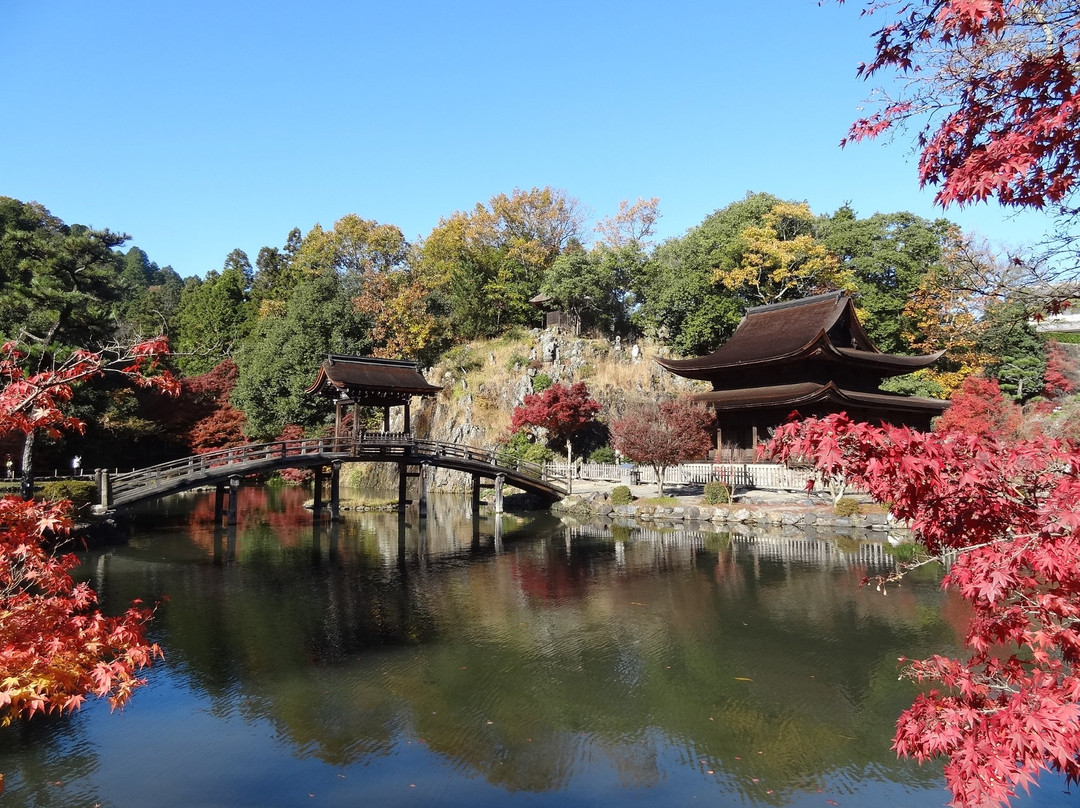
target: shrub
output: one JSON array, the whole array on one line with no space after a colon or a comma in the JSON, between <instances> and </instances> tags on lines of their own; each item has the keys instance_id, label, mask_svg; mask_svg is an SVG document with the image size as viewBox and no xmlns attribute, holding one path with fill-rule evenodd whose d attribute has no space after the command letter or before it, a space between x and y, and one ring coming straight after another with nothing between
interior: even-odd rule
<instances>
[{"instance_id":1,"label":"shrub","mask_svg":"<svg viewBox=\"0 0 1080 808\"><path fill-rule=\"evenodd\" d=\"M729 489L723 482L713 480L705 484L703 499L704 503L709 505L726 504L731 502L731 494Z\"/></svg>"},{"instance_id":2,"label":"shrub","mask_svg":"<svg viewBox=\"0 0 1080 808\"><path fill-rule=\"evenodd\" d=\"M633 501L633 497L628 486L622 485L618 485L613 488L611 492L611 503L614 505L625 505L629 504Z\"/></svg>"},{"instance_id":3,"label":"shrub","mask_svg":"<svg viewBox=\"0 0 1080 808\"><path fill-rule=\"evenodd\" d=\"M608 464L616 462L616 455L614 449L609 446L602 446L593 450L588 456L589 463L599 463Z\"/></svg>"},{"instance_id":4,"label":"shrub","mask_svg":"<svg viewBox=\"0 0 1080 808\"><path fill-rule=\"evenodd\" d=\"M529 359L521 354L516 352L515 352L506 360L506 369L512 371L516 371L529 366Z\"/></svg>"},{"instance_id":5,"label":"shrub","mask_svg":"<svg viewBox=\"0 0 1080 808\"><path fill-rule=\"evenodd\" d=\"M532 385L534 393L539 394L552 387L553 381L549 375L545 373L537 373L532 380Z\"/></svg>"},{"instance_id":6,"label":"shrub","mask_svg":"<svg viewBox=\"0 0 1080 808\"><path fill-rule=\"evenodd\" d=\"M448 366L458 369L463 375L473 371L483 368L483 363L475 351L468 346L463 345L454 347L444 355L443 362Z\"/></svg>"},{"instance_id":7,"label":"shrub","mask_svg":"<svg viewBox=\"0 0 1080 808\"><path fill-rule=\"evenodd\" d=\"M513 433L507 442L500 447L497 454L499 462L503 464L511 463L515 460L520 460L541 465L553 459L555 454L544 445L532 442L530 433L523 429Z\"/></svg>"},{"instance_id":8,"label":"shrub","mask_svg":"<svg viewBox=\"0 0 1080 808\"><path fill-rule=\"evenodd\" d=\"M82 480L45 482L41 487L43 498L48 501L68 500L72 502L73 510L77 511L87 508L98 501L97 485L93 482Z\"/></svg>"},{"instance_id":9,"label":"shrub","mask_svg":"<svg viewBox=\"0 0 1080 808\"><path fill-rule=\"evenodd\" d=\"M862 513L862 507L860 503L856 498L844 496L840 498L835 504L834 509L837 516L844 517L851 517Z\"/></svg>"}]
</instances>

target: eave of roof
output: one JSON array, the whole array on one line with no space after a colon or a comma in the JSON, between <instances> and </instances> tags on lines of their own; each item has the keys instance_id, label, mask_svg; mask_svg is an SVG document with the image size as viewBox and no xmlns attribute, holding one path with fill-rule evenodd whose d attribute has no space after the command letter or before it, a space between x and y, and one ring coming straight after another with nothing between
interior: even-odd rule
<instances>
[{"instance_id":1,"label":"eave of roof","mask_svg":"<svg viewBox=\"0 0 1080 808\"><path fill-rule=\"evenodd\" d=\"M724 345L706 356L682 360L657 358L658 364L677 375L692 379L711 380L725 371L780 364L818 356L873 370L887 376L907 373L933 364L943 353L911 357L885 354L875 347L859 322L850 296L843 292L833 292L792 301L749 309L733 335ZM827 333L845 313L855 347L841 347L833 344Z\"/></svg>"},{"instance_id":2,"label":"eave of roof","mask_svg":"<svg viewBox=\"0 0 1080 808\"><path fill-rule=\"evenodd\" d=\"M402 401L414 395L431 396L443 389L426 381L420 373L416 363L402 360L390 360L331 354L321 367L315 381L305 390L305 394L323 394L337 397L344 393L354 400L361 397L372 400Z\"/></svg>"},{"instance_id":3,"label":"eave of roof","mask_svg":"<svg viewBox=\"0 0 1080 808\"><path fill-rule=\"evenodd\" d=\"M826 402L838 405L868 407L887 410L939 414L947 408L949 403L943 400L914 397L882 392L873 393L841 389L831 382L826 384L804 382L795 384L705 392L691 395L693 399L705 403L719 411L731 411L796 407Z\"/></svg>"}]
</instances>

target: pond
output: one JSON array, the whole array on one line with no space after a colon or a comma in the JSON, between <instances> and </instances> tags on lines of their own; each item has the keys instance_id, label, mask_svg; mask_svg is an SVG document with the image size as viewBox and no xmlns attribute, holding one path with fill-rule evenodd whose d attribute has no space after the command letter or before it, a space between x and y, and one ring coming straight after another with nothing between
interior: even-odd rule
<instances>
[{"instance_id":1,"label":"pond","mask_svg":"<svg viewBox=\"0 0 1080 808\"><path fill-rule=\"evenodd\" d=\"M378 512L346 512L339 524L313 524L301 490L244 488L237 528L214 529L212 499L203 493L174 498L137 517L129 542L88 553L81 569L113 613L135 598L161 603L151 634L166 652L123 713L110 714L107 704L92 702L79 713L0 730L0 770L7 775L3 806L830 806L938 806L948 801L940 768L899 761L889 749L895 719L916 691L897 677L897 657L955 652L966 622L966 609L928 572L883 595L858 583L892 562L884 551L791 534L772 536L567 526L546 512L472 521L469 498L433 498L427 521ZM1059 805L1064 785L1052 780L1016 805Z\"/></svg>"}]
</instances>

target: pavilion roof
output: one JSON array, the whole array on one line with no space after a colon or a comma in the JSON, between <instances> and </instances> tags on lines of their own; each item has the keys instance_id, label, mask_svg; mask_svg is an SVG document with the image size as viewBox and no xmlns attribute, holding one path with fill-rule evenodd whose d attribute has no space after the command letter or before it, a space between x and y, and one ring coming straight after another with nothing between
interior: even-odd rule
<instances>
[{"instance_id":1,"label":"pavilion roof","mask_svg":"<svg viewBox=\"0 0 1080 808\"><path fill-rule=\"evenodd\" d=\"M318 394L351 400L363 405L391 406L404 404L413 396L435 396L442 388L426 381L420 372L416 362L334 354L330 354L321 367L315 381L306 389L305 394Z\"/></svg>"},{"instance_id":2,"label":"pavilion roof","mask_svg":"<svg viewBox=\"0 0 1080 808\"><path fill-rule=\"evenodd\" d=\"M863 369L881 376L901 375L932 365L944 352L918 356L902 356L883 353L874 345L858 320L851 297L845 292L832 292L792 301L749 308L732 337L713 353L701 357L683 360L662 358L656 360L659 364L677 375L695 379L712 380L731 371L810 359L831 361Z\"/></svg>"},{"instance_id":3,"label":"pavilion roof","mask_svg":"<svg viewBox=\"0 0 1080 808\"><path fill-rule=\"evenodd\" d=\"M844 389L832 383L801 382L792 384L713 391L694 394L690 398L705 403L719 410L728 411L781 408L794 410L800 407L827 403L841 407L887 408L891 411L903 411L928 414L932 416L941 414L949 405L948 401L881 392L856 391Z\"/></svg>"}]
</instances>

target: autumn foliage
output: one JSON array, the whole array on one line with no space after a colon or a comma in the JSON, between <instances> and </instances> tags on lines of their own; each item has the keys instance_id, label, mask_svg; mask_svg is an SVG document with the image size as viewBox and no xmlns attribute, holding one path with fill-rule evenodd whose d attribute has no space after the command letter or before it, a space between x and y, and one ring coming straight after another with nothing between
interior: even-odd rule
<instances>
[{"instance_id":1,"label":"autumn foliage","mask_svg":"<svg viewBox=\"0 0 1080 808\"><path fill-rule=\"evenodd\" d=\"M529 394L524 397L523 404L515 408L512 414L512 426L516 431L526 427L545 428L552 441L568 440L593 419L600 409L600 405L592 399L586 386L582 381L569 385L555 384L538 394Z\"/></svg>"},{"instance_id":2,"label":"autumn foliage","mask_svg":"<svg viewBox=\"0 0 1080 808\"><path fill-rule=\"evenodd\" d=\"M10 495L0 499L0 724L39 713L64 712L77 709L89 695L106 697L114 707L122 706L141 683L136 673L161 654L158 647L145 641L144 628L152 613L137 602L119 617L106 617L96 609L96 595L86 583L75 584L69 572L78 564L77 556L54 551L70 531L69 503L28 501ZM40 429L52 434L83 428L81 423L63 413L61 406L70 399L73 385L107 372L121 374L137 384L175 393L177 386L170 374L159 372L157 364L168 348L162 339L110 354L78 351L66 362L47 371L28 375L20 365L23 356L9 343L0 348L0 435Z\"/></svg>"},{"instance_id":3,"label":"autumn foliage","mask_svg":"<svg viewBox=\"0 0 1080 808\"><path fill-rule=\"evenodd\" d=\"M1052 341L1047 344L1046 354L1047 362L1044 377L1044 387L1042 392L1047 398L1054 399L1070 395L1076 392L1076 387L1069 375L1076 373L1076 365L1059 342Z\"/></svg>"},{"instance_id":4,"label":"autumn foliage","mask_svg":"<svg viewBox=\"0 0 1080 808\"><path fill-rule=\"evenodd\" d=\"M1022 426L1022 415L1018 406L1004 397L997 382L980 375L967 377L952 398L949 408L934 421L934 431L942 434L949 433L985 438L1018 437Z\"/></svg>"},{"instance_id":5,"label":"autumn foliage","mask_svg":"<svg viewBox=\"0 0 1080 808\"><path fill-rule=\"evenodd\" d=\"M611 427L615 448L629 460L652 466L657 476L659 493L663 495L664 473L667 468L681 462L706 456L712 447L712 426L715 419L714 412L702 404L686 399L677 399L663 402L646 401L631 407L623 417L612 422Z\"/></svg>"},{"instance_id":6,"label":"autumn foliage","mask_svg":"<svg viewBox=\"0 0 1080 808\"><path fill-rule=\"evenodd\" d=\"M1080 450L1073 444L1046 439L1010 440L992 432L923 434L905 428L869 426L839 415L782 425L769 447L776 460L811 459L824 476L843 476L889 506L896 517L907 521L932 553L958 552L943 582L970 602L973 611L966 638L969 656L961 660L938 656L905 663L904 673L916 681L933 684L899 719L893 745L898 754L921 760L946 757L945 776L957 807L1005 804L1018 788L1031 785L1041 770L1063 771L1071 781L1080 778L1080 508Z\"/></svg>"},{"instance_id":7,"label":"autumn foliage","mask_svg":"<svg viewBox=\"0 0 1080 808\"><path fill-rule=\"evenodd\" d=\"M1080 33L1073 5L1046 0L946 0L942 1L871 0L864 13L890 17L876 33L875 57L858 69L865 77L892 70L908 79L899 98L883 94L879 111L853 123L847 140L878 136L897 124L917 121L922 127L919 137L921 183L939 185L937 200L944 205L969 203L995 197L1003 204L1034 207L1063 202L1073 190L1073 181L1080 168L1080 154L1074 146L1080 122L1080 88L1077 65L1080 60Z\"/></svg>"}]
</instances>

